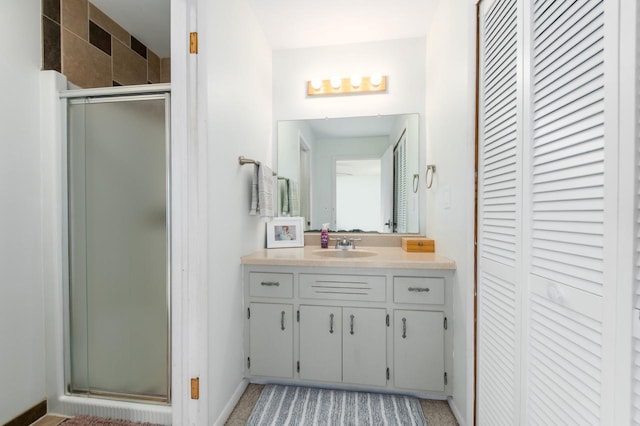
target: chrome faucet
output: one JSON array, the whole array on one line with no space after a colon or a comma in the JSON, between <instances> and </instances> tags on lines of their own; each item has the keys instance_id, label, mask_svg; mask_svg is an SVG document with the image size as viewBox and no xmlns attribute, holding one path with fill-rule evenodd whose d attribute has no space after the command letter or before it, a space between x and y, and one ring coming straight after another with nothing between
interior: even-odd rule
<instances>
[{"instance_id":1,"label":"chrome faucet","mask_svg":"<svg viewBox=\"0 0 640 426\"><path fill-rule=\"evenodd\" d=\"M352 250L356 248L355 241L361 241L361 239L359 238L348 238L345 236L343 236L339 238L331 238L331 240L335 240L336 242L335 248L337 249L346 250Z\"/></svg>"}]
</instances>

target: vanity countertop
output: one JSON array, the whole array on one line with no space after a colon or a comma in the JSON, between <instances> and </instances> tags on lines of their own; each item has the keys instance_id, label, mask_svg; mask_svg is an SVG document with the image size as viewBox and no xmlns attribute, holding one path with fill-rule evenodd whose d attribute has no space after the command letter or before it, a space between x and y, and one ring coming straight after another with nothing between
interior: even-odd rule
<instances>
[{"instance_id":1,"label":"vanity countertop","mask_svg":"<svg viewBox=\"0 0 640 426\"><path fill-rule=\"evenodd\" d=\"M264 249L242 257L240 263L250 265L297 266L355 267L368 268L393 268L416 269L441 269L454 270L456 266L453 260L434 253L408 252L399 247L359 247L353 251L372 255L364 257L343 257L333 249L322 249L317 246L306 246L298 248L286 248ZM334 252L336 256L324 257Z\"/></svg>"}]
</instances>

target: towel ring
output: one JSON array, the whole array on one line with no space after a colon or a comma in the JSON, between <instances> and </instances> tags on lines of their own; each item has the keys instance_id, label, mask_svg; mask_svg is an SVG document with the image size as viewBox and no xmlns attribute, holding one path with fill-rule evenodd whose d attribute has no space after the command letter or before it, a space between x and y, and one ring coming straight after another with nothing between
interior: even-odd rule
<instances>
[{"instance_id":1,"label":"towel ring","mask_svg":"<svg viewBox=\"0 0 640 426\"><path fill-rule=\"evenodd\" d=\"M417 193L417 192L419 188L419 174L414 174L413 177L413 193Z\"/></svg>"},{"instance_id":2,"label":"towel ring","mask_svg":"<svg viewBox=\"0 0 640 426\"><path fill-rule=\"evenodd\" d=\"M426 188L429 189L432 187L433 181L434 176L436 171L436 166L434 165L427 165L426 171L425 174ZM430 178L429 179L429 174L430 170L431 172Z\"/></svg>"}]
</instances>

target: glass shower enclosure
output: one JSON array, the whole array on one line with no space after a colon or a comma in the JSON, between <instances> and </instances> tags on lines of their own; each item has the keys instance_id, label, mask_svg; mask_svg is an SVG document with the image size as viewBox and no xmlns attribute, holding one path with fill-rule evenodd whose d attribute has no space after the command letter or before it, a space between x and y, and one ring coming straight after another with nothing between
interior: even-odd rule
<instances>
[{"instance_id":1,"label":"glass shower enclosure","mask_svg":"<svg viewBox=\"0 0 640 426\"><path fill-rule=\"evenodd\" d=\"M170 304L169 267L170 263L169 182L169 93L113 96L68 99L67 108L68 138L67 149L68 249L69 270L68 301L68 346L66 380L68 393L111 398L141 400L162 403L170 403Z\"/></svg>"}]
</instances>

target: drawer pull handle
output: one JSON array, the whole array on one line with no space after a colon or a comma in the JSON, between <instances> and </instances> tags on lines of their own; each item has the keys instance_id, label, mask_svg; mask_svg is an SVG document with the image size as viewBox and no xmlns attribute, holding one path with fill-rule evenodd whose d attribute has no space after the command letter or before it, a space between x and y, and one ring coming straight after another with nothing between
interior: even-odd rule
<instances>
[{"instance_id":1,"label":"drawer pull handle","mask_svg":"<svg viewBox=\"0 0 640 426\"><path fill-rule=\"evenodd\" d=\"M333 334L334 330L334 315L332 312L330 315L330 331L329 329L330 334Z\"/></svg>"},{"instance_id":2,"label":"drawer pull handle","mask_svg":"<svg viewBox=\"0 0 640 426\"><path fill-rule=\"evenodd\" d=\"M281 330L285 331L285 311L282 311L281 314Z\"/></svg>"},{"instance_id":3,"label":"drawer pull handle","mask_svg":"<svg viewBox=\"0 0 640 426\"><path fill-rule=\"evenodd\" d=\"M277 287L281 284L279 282L265 281L264 281L260 283L262 284L260 285L265 286L273 286Z\"/></svg>"},{"instance_id":4,"label":"drawer pull handle","mask_svg":"<svg viewBox=\"0 0 640 426\"><path fill-rule=\"evenodd\" d=\"M430 290L430 288L426 287L425 288L419 287L409 287L408 290L410 292L429 292Z\"/></svg>"},{"instance_id":5,"label":"drawer pull handle","mask_svg":"<svg viewBox=\"0 0 640 426\"><path fill-rule=\"evenodd\" d=\"M402 318L402 338L405 339L406 337L406 318Z\"/></svg>"},{"instance_id":6,"label":"drawer pull handle","mask_svg":"<svg viewBox=\"0 0 640 426\"><path fill-rule=\"evenodd\" d=\"M354 315L350 315L350 334L353 335L354 333Z\"/></svg>"}]
</instances>

